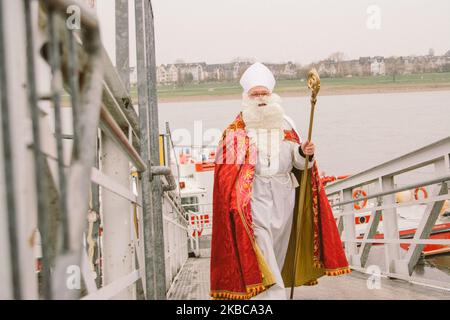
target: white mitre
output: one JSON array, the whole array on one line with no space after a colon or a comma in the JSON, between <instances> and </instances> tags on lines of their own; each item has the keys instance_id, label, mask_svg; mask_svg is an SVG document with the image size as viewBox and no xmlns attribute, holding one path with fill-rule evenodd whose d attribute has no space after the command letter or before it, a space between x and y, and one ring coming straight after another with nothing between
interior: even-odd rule
<instances>
[{"instance_id":1,"label":"white mitre","mask_svg":"<svg viewBox=\"0 0 450 320\"><path fill-rule=\"evenodd\" d=\"M272 92L274 88L276 82L274 77L272 73L269 68L261 63L257 62L253 64L245 71L240 80L240 83L244 90L244 92L248 92L252 88L258 86L264 86Z\"/></svg>"}]
</instances>

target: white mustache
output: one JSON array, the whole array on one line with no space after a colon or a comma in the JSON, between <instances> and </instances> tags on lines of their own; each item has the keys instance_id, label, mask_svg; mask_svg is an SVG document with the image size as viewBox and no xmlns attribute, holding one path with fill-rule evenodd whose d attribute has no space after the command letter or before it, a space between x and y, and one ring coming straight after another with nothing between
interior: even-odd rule
<instances>
[{"instance_id":1,"label":"white mustache","mask_svg":"<svg viewBox=\"0 0 450 320\"><path fill-rule=\"evenodd\" d=\"M273 93L267 96L261 96L257 98L250 98L247 93L243 92L243 103L242 105L244 108L249 107L257 107L261 105L262 104L268 105L277 104L279 105L281 103L281 99L279 95Z\"/></svg>"}]
</instances>

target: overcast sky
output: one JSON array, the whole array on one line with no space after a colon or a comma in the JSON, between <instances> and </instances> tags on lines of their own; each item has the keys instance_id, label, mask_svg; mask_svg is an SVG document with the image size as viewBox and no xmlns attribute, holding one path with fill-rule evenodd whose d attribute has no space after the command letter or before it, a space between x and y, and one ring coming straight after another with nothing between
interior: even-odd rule
<instances>
[{"instance_id":1,"label":"overcast sky","mask_svg":"<svg viewBox=\"0 0 450 320\"><path fill-rule=\"evenodd\" d=\"M200 62L215 63L228 62L237 57L252 58L259 61L268 62L292 61L303 64L326 58L333 52L339 51L344 52L347 58L357 58L361 56L421 55L427 53L429 48L433 48L438 56L450 50L450 0L377 0L373 1L361 0L317 0L313 1L293 0L153 0L155 23L157 64L173 63L177 58L189 62ZM98 12L101 23L103 40L114 62L114 0L97 0ZM134 26L134 1L130 1L131 17L130 25ZM131 53L134 57L134 41L131 41ZM131 65L135 65L135 58L131 57Z\"/></svg>"}]
</instances>

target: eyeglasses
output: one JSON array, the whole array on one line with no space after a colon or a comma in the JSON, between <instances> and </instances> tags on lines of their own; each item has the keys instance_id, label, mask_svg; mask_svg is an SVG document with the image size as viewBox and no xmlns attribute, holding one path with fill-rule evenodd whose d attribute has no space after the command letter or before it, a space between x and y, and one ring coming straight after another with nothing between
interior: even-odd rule
<instances>
[{"instance_id":1,"label":"eyeglasses","mask_svg":"<svg viewBox=\"0 0 450 320\"><path fill-rule=\"evenodd\" d=\"M250 92L249 97L253 98L260 97L265 97L270 96L270 92L253 92L255 93L251 93Z\"/></svg>"}]
</instances>

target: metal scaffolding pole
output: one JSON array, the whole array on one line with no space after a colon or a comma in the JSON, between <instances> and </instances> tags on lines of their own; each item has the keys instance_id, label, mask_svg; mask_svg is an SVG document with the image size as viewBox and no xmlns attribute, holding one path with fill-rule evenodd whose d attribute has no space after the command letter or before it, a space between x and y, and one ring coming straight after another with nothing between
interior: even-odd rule
<instances>
[{"instance_id":1,"label":"metal scaffolding pole","mask_svg":"<svg viewBox=\"0 0 450 320\"><path fill-rule=\"evenodd\" d=\"M135 0L136 45L137 65L139 113L140 127L140 146L141 158L148 162L150 158L149 149L148 107L148 96L147 73L145 45L145 38L143 14L143 5L142 0ZM144 244L146 289L146 299L156 299L155 292L155 267L153 247L154 241L153 219L151 202L152 200L150 184L150 168L141 174L142 198Z\"/></svg>"},{"instance_id":2,"label":"metal scaffolding pole","mask_svg":"<svg viewBox=\"0 0 450 320\"><path fill-rule=\"evenodd\" d=\"M144 0L145 26L145 34L147 70L149 113L150 155L151 164L155 166L159 164L160 159L159 146L159 134L158 111L156 91L156 71L155 50L154 25L152 5L150 0ZM161 178L155 175L151 180L153 216L154 236L155 276L156 299L161 300L166 299L166 283L165 260L165 251L164 242L163 223L162 202L163 192Z\"/></svg>"},{"instance_id":3,"label":"metal scaffolding pole","mask_svg":"<svg viewBox=\"0 0 450 320\"><path fill-rule=\"evenodd\" d=\"M115 38L116 44L115 48L116 52L116 68L121 79L124 85L127 92L129 92L130 88L130 78L129 55L129 19L128 4L128 0L115 0L115 16L116 34Z\"/></svg>"}]
</instances>

